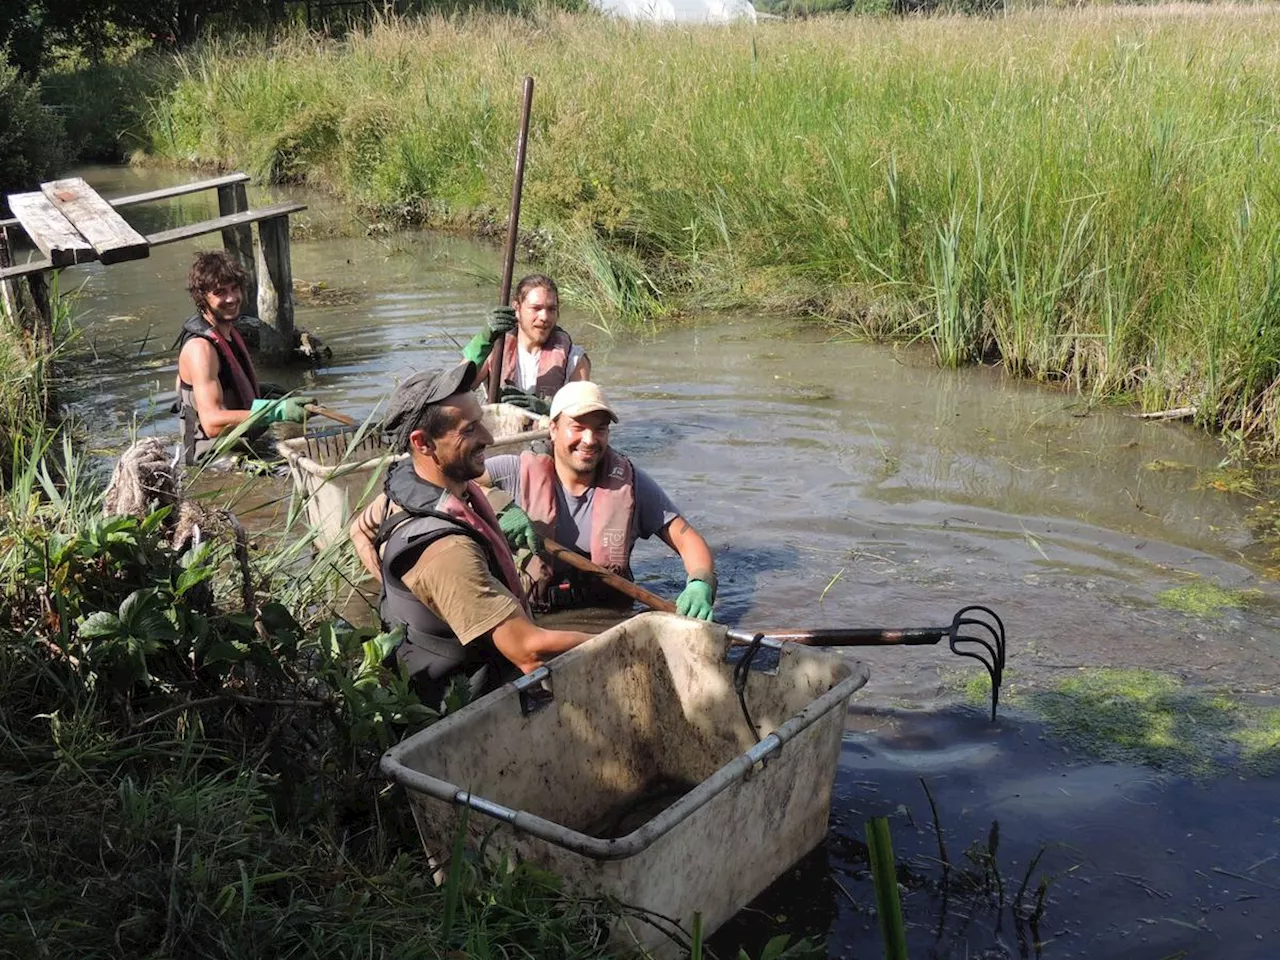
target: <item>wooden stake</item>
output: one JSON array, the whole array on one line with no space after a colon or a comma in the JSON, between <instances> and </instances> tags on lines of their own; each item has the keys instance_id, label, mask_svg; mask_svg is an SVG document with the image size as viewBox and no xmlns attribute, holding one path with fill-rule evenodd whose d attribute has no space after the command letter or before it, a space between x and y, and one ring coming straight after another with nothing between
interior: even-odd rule
<instances>
[{"instance_id":1,"label":"wooden stake","mask_svg":"<svg viewBox=\"0 0 1280 960\"><path fill-rule=\"evenodd\" d=\"M259 224L260 250L264 268L259 277L258 307L260 319L274 326L282 336L288 349L292 350L295 340L294 314L288 216L264 219Z\"/></svg>"},{"instance_id":2,"label":"wooden stake","mask_svg":"<svg viewBox=\"0 0 1280 960\"><path fill-rule=\"evenodd\" d=\"M257 269L254 249L252 228L248 223L222 230L223 249L235 257L246 272L246 280L242 303L256 306L258 299ZM245 183L241 181L222 185L217 188L219 215L224 216L249 210Z\"/></svg>"},{"instance_id":3,"label":"wooden stake","mask_svg":"<svg viewBox=\"0 0 1280 960\"><path fill-rule=\"evenodd\" d=\"M15 330L21 329L21 321L19 313L19 303L16 282L11 280L0 281L0 306L9 322ZM0 268L12 266L12 260L8 241L7 230L0 228Z\"/></svg>"}]
</instances>

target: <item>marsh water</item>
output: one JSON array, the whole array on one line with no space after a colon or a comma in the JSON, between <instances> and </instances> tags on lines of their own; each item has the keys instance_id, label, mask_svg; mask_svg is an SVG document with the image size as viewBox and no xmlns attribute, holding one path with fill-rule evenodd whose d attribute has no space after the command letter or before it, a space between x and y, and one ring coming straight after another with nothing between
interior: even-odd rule
<instances>
[{"instance_id":1,"label":"marsh water","mask_svg":"<svg viewBox=\"0 0 1280 960\"><path fill-rule=\"evenodd\" d=\"M747 315L699 317L659 330L603 334L589 313L569 303L561 321L586 348L621 417L612 442L652 474L715 548L720 576L719 619L750 629L942 624L966 603L996 608L1008 628L1010 683L1041 690L1092 667L1144 668L1243 694L1269 696L1280 686L1280 590L1262 574L1265 556L1249 535L1250 500L1213 488L1222 447L1189 425L1142 421L1051 388L1012 382L991 370L939 371L929 351L841 342L816 325ZM876 956L880 951L861 837L866 815L890 814L899 857L916 865L904 881L913 956L1242 957L1280 957L1280 778L1240 770L1200 779L1082 756L1026 713L1006 709L994 725L959 689L978 668L938 647L860 651L873 676L851 713L835 791L829 840L720 934L721 948L778 930L828 934L831 956ZM302 194L310 209L297 218L293 256L298 325L319 334L334 352L332 363L315 371L262 371L265 378L314 391L328 405L360 417L371 412L405 373L452 362L495 298L498 250L467 239L382 230L321 195ZM192 250L219 244L214 238L155 249L146 261L65 271L61 288L77 288L84 335L77 347L77 407L103 449L120 448L133 433L172 435L173 339L192 307L183 284ZM986 846L995 820L1005 899L957 881L972 842ZM84 173L107 197L185 181L186 174L99 167ZM679 562L655 541L637 548L637 579L671 597L684 585ZM212 197L127 211L143 231L216 213ZM1210 584L1248 601L1198 616L1170 608L1168 591ZM1023 894L1030 906L1042 877L1050 881L1035 932L1008 909L1034 855L1046 849ZM920 779L929 785L955 868L943 897L933 819ZM266 478L255 496L264 505L288 495L287 481Z\"/></svg>"}]
</instances>

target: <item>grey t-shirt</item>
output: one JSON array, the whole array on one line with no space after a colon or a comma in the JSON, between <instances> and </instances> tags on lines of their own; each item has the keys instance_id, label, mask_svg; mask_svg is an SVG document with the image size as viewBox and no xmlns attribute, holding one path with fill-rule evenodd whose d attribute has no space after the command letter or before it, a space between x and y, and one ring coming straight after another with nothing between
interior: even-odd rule
<instances>
[{"instance_id":1,"label":"grey t-shirt","mask_svg":"<svg viewBox=\"0 0 1280 960\"><path fill-rule=\"evenodd\" d=\"M589 488L581 497L568 494L558 482L554 484L557 503L555 540L563 545L576 547L579 552L589 556L591 549L592 512L595 488ZM638 537L648 539L663 529L681 513L666 494L648 474L634 466L635 531ZM506 492L519 504L520 500L520 455L499 455L486 460L486 470L494 485Z\"/></svg>"}]
</instances>

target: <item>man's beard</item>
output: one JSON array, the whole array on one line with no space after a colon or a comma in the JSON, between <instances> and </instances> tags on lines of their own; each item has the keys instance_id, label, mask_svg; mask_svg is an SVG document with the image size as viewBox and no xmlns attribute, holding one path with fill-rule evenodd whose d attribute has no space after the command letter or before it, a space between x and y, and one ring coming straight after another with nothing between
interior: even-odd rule
<instances>
[{"instance_id":1,"label":"man's beard","mask_svg":"<svg viewBox=\"0 0 1280 960\"><path fill-rule=\"evenodd\" d=\"M441 472L448 480L459 483L465 483L475 479L483 474L484 470L483 466L477 469L473 464L470 458L465 458L446 465L441 465Z\"/></svg>"}]
</instances>

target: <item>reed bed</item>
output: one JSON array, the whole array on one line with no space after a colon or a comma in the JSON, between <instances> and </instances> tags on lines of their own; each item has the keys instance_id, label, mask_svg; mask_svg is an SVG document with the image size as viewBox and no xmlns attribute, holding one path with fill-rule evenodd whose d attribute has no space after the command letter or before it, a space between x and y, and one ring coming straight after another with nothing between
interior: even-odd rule
<instances>
[{"instance_id":1,"label":"reed bed","mask_svg":"<svg viewBox=\"0 0 1280 960\"><path fill-rule=\"evenodd\" d=\"M181 59L177 85L153 104L147 129L154 154L172 160L246 167L276 179L306 179L410 222L500 219L510 185L518 81L527 70L539 79L522 222L540 239L552 263L599 304L602 323L708 306L804 310L864 337L927 340L945 365L1000 359L1011 373L1068 384L1093 396L1135 398L1147 409L1194 406L1201 421L1275 450L1280 444L1280 193L1280 18L1271 7L1193 6L1026 12L995 19L838 18L724 27L654 27L567 16L386 22L340 43L297 34L271 46L209 47Z\"/></svg>"}]
</instances>

